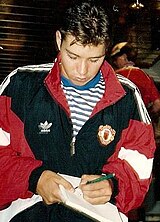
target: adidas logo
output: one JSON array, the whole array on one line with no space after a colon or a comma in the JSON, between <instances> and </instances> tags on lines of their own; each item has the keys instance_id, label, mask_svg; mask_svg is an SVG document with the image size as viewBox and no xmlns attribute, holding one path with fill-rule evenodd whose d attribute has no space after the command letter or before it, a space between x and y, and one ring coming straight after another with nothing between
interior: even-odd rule
<instances>
[{"instance_id":1,"label":"adidas logo","mask_svg":"<svg viewBox=\"0 0 160 222\"><path fill-rule=\"evenodd\" d=\"M45 123L40 123L38 126L38 127L40 130L40 134L49 133L50 131L50 129L52 125L52 123L48 123L48 121L43 122Z\"/></svg>"}]
</instances>

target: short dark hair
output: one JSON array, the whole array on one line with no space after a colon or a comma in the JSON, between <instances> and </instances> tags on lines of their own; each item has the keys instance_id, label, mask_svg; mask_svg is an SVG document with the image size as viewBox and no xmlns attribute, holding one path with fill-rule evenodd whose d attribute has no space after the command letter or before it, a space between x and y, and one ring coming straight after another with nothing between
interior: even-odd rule
<instances>
[{"instance_id":1,"label":"short dark hair","mask_svg":"<svg viewBox=\"0 0 160 222\"><path fill-rule=\"evenodd\" d=\"M109 44L109 22L107 14L103 6L97 4L94 0L85 1L81 1L79 0L75 5L75 3L68 8L63 16L63 21L59 30L60 30L62 36L62 40L66 38L67 35L72 35L75 37L75 41L71 44L73 44L76 42L80 42L83 46L90 44L97 46L99 44L105 44L106 49L107 48Z\"/></svg>"}]
</instances>

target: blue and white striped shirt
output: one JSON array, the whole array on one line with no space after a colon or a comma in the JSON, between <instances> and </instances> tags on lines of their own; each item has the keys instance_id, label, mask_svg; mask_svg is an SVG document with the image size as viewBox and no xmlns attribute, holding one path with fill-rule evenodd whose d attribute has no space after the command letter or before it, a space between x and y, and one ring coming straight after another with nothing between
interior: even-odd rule
<instances>
[{"instance_id":1,"label":"blue and white striped shirt","mask_svg":"<svg viewBox=\"0 0 160 222\"><path fill-rule=\"evenodd\" d=\"M67 79L63 76L62 77L62 87L67 98L71 113L71 118L73 126L73 137L75 137L78 133L81 128L89 118L93 110L93 109L97 103L102 97L104 93L105 89L105 85L102 74L99 72L92 80L85 85L83 86L77 86L73 84Z\"/></svg>"}]
</instances>

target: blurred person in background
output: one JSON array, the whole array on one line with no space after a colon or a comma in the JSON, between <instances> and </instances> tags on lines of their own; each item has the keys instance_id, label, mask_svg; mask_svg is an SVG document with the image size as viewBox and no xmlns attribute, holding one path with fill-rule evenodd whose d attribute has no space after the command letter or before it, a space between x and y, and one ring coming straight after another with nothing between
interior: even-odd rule
<instances>
[{"instance_id":1,"label":"blurred person in background","mask_svg":"<svg viewBox=\"0 0 160 222\"><path fill-rule=\"evenodd\" d=\"M160 175L159 171L160 167L160 153L159 149L160 127L160 122L159 118L160 114L160 94L158 90L152 77L151 77L140 68L136 66L137 50L132 47L132 45L126 42L121 42L113 46L113 47L110 54L111 62L114 69L116 73L121 75L127 78L133 82L139 89L143 100L151 117L154 128L155 137L157 149L156 148L154 163L153 171L154 181L154 185L150 188L153 190L150 190L148 196L145 201L144 203L145 209L149 209L150 202L148 199L151 198L156 200L160 200L160 196L158 195L160 187ZM134 218L134 214L132 214L133 218Z\"/></svg>"},{"instance_id":2,"label":"blurred person in background","mask_svg":"<svg viewBox=\"0 0 160 222\"><path fill-rule=\"evenodd\" d=\"M160 114L160 94L152 78L140 68L135 66L135 61L137 54L136 50L130 45L126 42L122 42L117 44L112 48L111 53L111 57L114 69L115 69L116 73L120 74L131 80L139 89L141 93L142 98L147 108L152 119L156 123Z\"/></svg>"}]
</instances>

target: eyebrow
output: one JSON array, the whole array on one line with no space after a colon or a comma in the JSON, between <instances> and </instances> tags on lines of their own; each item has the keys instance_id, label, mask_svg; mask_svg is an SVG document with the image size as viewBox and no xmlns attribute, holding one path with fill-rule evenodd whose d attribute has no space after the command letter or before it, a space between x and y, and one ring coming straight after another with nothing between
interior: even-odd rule
<instances>
[{"instance_id":1,"label":"eyebrow","mask_svg":"<svg viewBox=\"0 0 160 222\"><path fill-rule=\"evenodd\" d=\"M89 59L97 59L102 57L105 56L105 52L103 55L93 57L89 57ZM67 49L66 50L67 52L75 56L80 57L80 56L74 53Z\"/></svg>"}]
</instances>

